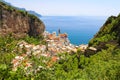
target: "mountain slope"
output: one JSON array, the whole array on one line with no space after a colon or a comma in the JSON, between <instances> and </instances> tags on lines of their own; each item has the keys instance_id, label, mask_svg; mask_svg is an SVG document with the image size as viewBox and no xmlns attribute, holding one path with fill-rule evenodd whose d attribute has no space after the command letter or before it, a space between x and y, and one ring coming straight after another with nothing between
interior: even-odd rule
<instances>
[{"instance_id":1,"label":"mountain slope","mask_svg":"<svg viewBox=\"0 0 120 80\"><path fill-rule=\"evenodd\" d=\"M95 54L100 51L105 50L109 48L108 45L112 45L117 47L115 48L119 48L120 46L120 15L116 16L113 16L109 17L102 27L100 29L93 38L93 39L90 40L88 45L89 45L88 50L87 48L85 52L85 54L84 52L85 56L89 56ZM91 47L97 48L96 49L96 51L89 49Z\"/></svg>"},{"instance_id":2,"label":"mountain slope","mask_svg":"<svg viewBox=\"0 0 120 80\"><path fill-rule=\"evenodd\" d=\"M107 20L96 35L94 37L91 41L90 39L89 46L93 46L97 48L98 48L98 50L104 49L106 47L105 44L120 45L120 16L119 14L116 18L116 16L112 16L107 19Z\"/></svg>"}]
</instances>

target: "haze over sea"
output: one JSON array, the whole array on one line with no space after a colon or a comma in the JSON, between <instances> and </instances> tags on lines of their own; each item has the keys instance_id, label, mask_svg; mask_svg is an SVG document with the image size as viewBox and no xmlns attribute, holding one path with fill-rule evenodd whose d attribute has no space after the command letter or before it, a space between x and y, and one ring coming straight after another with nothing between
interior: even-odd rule
<instances>
[{"instance_id":1,"label":"haze over sea","mask_svg":"<svg viewBox=\"0 0 120 80\"><path fill-rule=\"evenodd\" d=\"M44 22L44 23L46 27L46 31L52 32L51 33L55 31L58 32L58 29L62 30L61 31L61 33L67 33L70 41L71 43L77 45L84 44L88 44L89 40L97 33L100 28L104 23L107 18L108 17L94 16L43 16L39 18Z\"/></svg>"}]
</instances>

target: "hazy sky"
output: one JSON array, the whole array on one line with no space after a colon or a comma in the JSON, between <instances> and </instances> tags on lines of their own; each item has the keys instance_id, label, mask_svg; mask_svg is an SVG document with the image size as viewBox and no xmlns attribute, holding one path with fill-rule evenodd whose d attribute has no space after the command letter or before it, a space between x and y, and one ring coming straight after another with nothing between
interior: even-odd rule
<instances>
[{"instance_id":1,"label":"hazy sky","mask_svg":"<svg viewBox=\"0 0 120 80\"><path fill-rule=\"evenodd\" d=\"M4 0L10 3L15 6L23 8L26 8L28 10L33 10L43 15L55 15L53 16L57 15L62 16L62 15L64 16L66 15L71 16L69 15L76 16L84 15L87 16L103 16L118 15L120 11L120 0Z\"/></svg>"}]
</instances>

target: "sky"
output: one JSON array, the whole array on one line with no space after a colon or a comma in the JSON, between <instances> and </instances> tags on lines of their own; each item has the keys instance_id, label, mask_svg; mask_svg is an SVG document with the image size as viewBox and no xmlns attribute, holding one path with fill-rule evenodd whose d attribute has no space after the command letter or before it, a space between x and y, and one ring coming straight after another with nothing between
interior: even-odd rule
<instances>
[{"instance_id":1,"label":"sky","mask_svg":"<svg viewBox=\"0 0 120 80\"><path fill-rule=\"evenodd\" d=\"M17 7L24 8L27 10L31 10L35 11L40 14L46 16L105 16L118 15L120 12L120 0L6 0L4 1L8 2Z\"/></svg>"}]
</instances>

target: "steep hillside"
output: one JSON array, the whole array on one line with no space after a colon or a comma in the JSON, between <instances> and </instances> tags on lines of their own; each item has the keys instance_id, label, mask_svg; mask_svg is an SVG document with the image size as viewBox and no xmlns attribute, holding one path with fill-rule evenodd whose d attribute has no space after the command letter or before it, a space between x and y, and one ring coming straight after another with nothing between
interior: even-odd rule
<instances>
[{"instance_id":1,"label":"steep hillside","mask_svg":"<svg viewBox=\"0 0 120 80\"><path fill-rule=\"evenodd\" d=\"M91 41L90 39L89 46L93 46L97 48L99 52L101 49L106 49L106 47L107 49L106 44L119 45L120 45L120 15L116 16L118 17L112 16L107 19L107 20L96 35L94 37Z\"/></svg>"},{"instance_id":2,"label":"steep hillside","mask_svg":"<svg viewBox=\"0 0 120 80\"><path fill-rule=\"evenodd\" d=\"M33 36L37 36L43 33L45 29L45 27L42 21L37 18L37 17L31 14L30 14L26 11L18 10L14 7L4 4L6 3L0 2L0 35L4 35L11 34L11 32L13 36L18 37L24 37L26 35Z\"/></svg>"},{"instance_id":3,"label":"steep hillside","mask_svg":"<svg viewBox=\"0 0 120 80\"><path fill-rule=\"evenodd\" d=\"M90 46L88 48L87 50L86 48L85 54L84 52L85 56L89 56L95 54L100 51L105 50L109 48L108 45L112 45L117 47L115 48L119 48L120 46L120 16L119 14L116 18L116 16L112 16L107 19L107 20L96 34L93 39L91 39L88 45ZM89 49L91 47L97 48L96 49L96 51Z\"/></svg>"},{"instance_id":4,"label":"steep hillside","mask_svg":"<svg viewBox=\"0 0 120 80\"><path fill-rule=\"evenodd\" d=\"M0 2L0 34L3 35L7 35L6 37L4 36L0 36L0 80L120 80L120 27L120 15L116 17L112 16L108 18L108 19L100 30L89 43L89 47L87 47L87 51L85 47L82 48L85 50L85 54L80 48L76 50L73 45L69 44L69 42L66 34L59 34L57 37L55 33L51 34L47 32L44 33L44 39L43 36L35 37L31 37L34 36L41 35L45 28L43 23L36 17L23 10L24 11L15 9L17 8L12 7ZM25 37L21 39L17 39L12 36L6 34L11 34L15 36L16 37L22 37L26 35L31 35ZM74 51L69 51L69 50L73 50Z\"/></svg>"}]
</instances>

